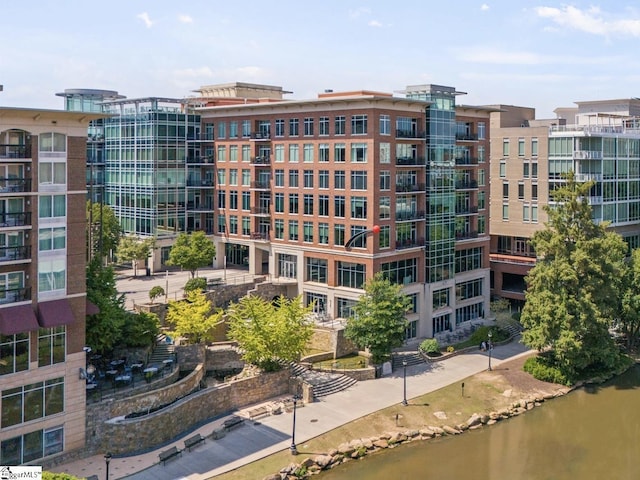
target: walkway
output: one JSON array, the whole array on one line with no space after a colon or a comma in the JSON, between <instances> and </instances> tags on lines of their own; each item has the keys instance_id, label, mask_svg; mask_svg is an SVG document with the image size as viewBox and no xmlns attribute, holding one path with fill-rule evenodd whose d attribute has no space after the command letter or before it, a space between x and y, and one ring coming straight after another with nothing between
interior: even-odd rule
<instances>
[{"instance_id":1,"label":"walkway","mask_svg":"<svg viewBox=\"0 0 640 480\"><path fill-rule=\"evenodd\" d=\"M287 449L291 445L292 414L286 414L263 417L257 422L245 421L243 425L217 440L210 439L190 452L184 451L181 457L168 461L165 466L158 464L158 453L174 445L180 449L184 448L184 439L195 433L207 436L222 425L226 417L218 419L160 449L145 454L121 458L113 458L110 463L110 479L151 480L201 480L208 479L279 451ZM348 390L331 395L297 410L296 425L296 441L299 451L304 454L306 441L368 414L399 403L402 399L403 386L402 369L392 375L375 380L359 382ZM455 356L440 362L407 367L407 397L411 399L457 382L486 369L488 365L487 353L478 352ZM53 471L70 473L81 478L95 474L102 480L105 474L105 463L102 454L58 466ZM526 353L526 348L519 343L513 342L507 345L496 347L493 351L492 366L496 367L505 361Z\"/></svg>"}]
</instances>

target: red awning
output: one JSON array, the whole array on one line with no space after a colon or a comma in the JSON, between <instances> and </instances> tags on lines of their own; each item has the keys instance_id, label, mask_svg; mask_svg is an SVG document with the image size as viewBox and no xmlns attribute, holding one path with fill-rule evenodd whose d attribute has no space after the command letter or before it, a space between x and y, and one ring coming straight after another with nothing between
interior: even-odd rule
<instances>
[{"instance_id":1,"label":"red awning","mask_svg":"<svg viewBox=\"0 0 640 480\"><path fill-rule=\"evenodd\" d=\"M100 313L100 311L99 307L89 300L86 300L86 315L88 316L92 315L96 315Z\"/></svg>"},{"instance_id":2,"label":"red awning","mask_svg":"<svg viewBox=\"0 0 640 480\"><path fill-rule=\"evenodd\" d=\"M35 313L31 305L21 305L0 309L0 334L5 335L12 335L25 332L37 330L39 327Z\"/></svg>"},{"instance_id":3,"label":"red awning","mask_svg":"<svg viewBox=\"0 0 640 480\"><path fill-rule=\"evenodd\" d=\"M41 327L46 328L50 328L74 323L75 319L69 303L67 299L60 299L51 301L43 302L38 304L38 319Z\"/></svg>"}]
</instances>

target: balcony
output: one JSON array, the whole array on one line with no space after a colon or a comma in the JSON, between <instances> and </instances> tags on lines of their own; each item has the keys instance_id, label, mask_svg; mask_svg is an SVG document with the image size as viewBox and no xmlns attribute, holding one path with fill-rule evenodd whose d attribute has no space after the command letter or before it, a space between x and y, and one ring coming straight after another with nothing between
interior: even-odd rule
<instances>
[{"instance_id":1,"label":"balcony","mask_svg":"<svg viewBox=\"0 0 640 480\"><path fill-rule=\"evenodd\" d=\"M17 212L13 213L0 213L0 227L29 226L31 225L31 212Z\"/></svg>"},{"instance_id":2,"label":"balcony","mask_svg":"<svg viewBox=\"0 0 640 480\"><path fill-rule=\"evenodd\" d=\"M272 163L269 156L255 156L257 157L252 157L250 163L251 165L264 166L268 166Z\"/></svg>"},{"instance_id":3,"label":"balcony","mask_svg":"<svg viewBox=\"0 0 640 480\"><path fill-rule=\"evenodd\" d=\"M417 157L397 157L395 162L396 166L426 166L425 157L415 156Z\"/></svg>"},{"instance_id":4,"label":"balcony","mask_svg":"<svg viewBox=\"0 0 640 480\"><path fill-rule=\"evenodd\" d=\"M250 140L259 141L270 141L270 133L268 132L252 132L250 135Z\"/></svg>"},{"instance_id":5,"label":"balcony","mask_svg":"<svg viewBox=\"0 0 640 480\"><path fill-rule=\"evenodd\" d=\"M395 189L396 193L406 193L419 192L424 193L426 189L426 183L416 183L414 184L396 184Z\"/></svg>"},{"instance_id":6,"label":"balcony","mask_svg":"<svg viewBox=\"0 0 640 480\"><path fill-rule=\"evenodd\" d=\"M478 207L476 206L469 206L467 207L456 207L456 215L469 215L478 213Z\"/></svg>"},{"instance_id":7,"label":"balcony","mask_svg":"<svg viewBox=\"0 0 640 480\"><path fill-rule=\"evenodd\" d=\"M591 181L595 182L599 182L603 180L603 175L601 174L584 174L578 173L580 174L575 174L575 181L578 182L587 182Z\"/></svg>"},{"instance_id":8,"label":"balcony","mask_svg":"<svg viewBox=\"0 0 640 480\"><path fill-rule=\"evenodd\" d=\"M475 157L463 157L459 158L455 158L455 164L456 166L461 165L461 166L470 165L477 165L479 159Z\"/></svg>"},{"instance_id":9,"label":"balcony","mask_svg":"<svg viewBox=\"0 0 640 480\"><path fill-rule=\"evenodd\" d=\"M0 178L0 193L27 192L31 191L31 178Z\"/></svg>"},{"instance_id":10,"label":"balcony","mask_svg":"<svg viewBox=\"0 0 640 480\"><path fill-rule=\"evenodd\" d=\"M583 160L598 160L602 159L602 153L603 152L599 151L579 150L575 150L573 154L573 158Z\"/></svg>"},{"instance_id":11,"label":"balcony","mask_svg":"<svg viewBox=\"0 0 640 480\"><path fill-rule=\"evenodd\" d=\"M252 232L250 238L253 240L269 241L270 237L268 233L260 232Z\"/></svg>"},{"instance_id":12,"label":"balcony","mask_svg":"<svg viewBox=\"0 0 640 480\"><path fill-rule=\"evenodd\" d=\"M187 202L186 211L195 212L213 212L214 210L212 206L207 204L191 202Z\"/></svg>"},{"instance_id":13,"label":"balcony","mask_svg":"<svg viewBox=\"0 0 640 480\"><path fill-rule=\"evenodd\" d=\"M10 247L0 247L0 262L11 262L21 260L26 260L31 258L31 246L12 246Z\"/></svg>"},{"instance_id":14,"label":"balcony","mask_svg":"<svg viewBox=\"0 0 640 480\"><path fill-rule=\"evenodd\" d=\"M457 190L476 189L478 188L478 184L477 180L461 180L455 182L455 187Z\"/></svg>"},{"instance_id":15,"label":"balcony","mask_svg":"<svg viewBox=\"0 0 640 480\"><path fill-rule=\"evenodd\" d=\"M199 156L187 157L186 159L186 163L189 164L212 164L214 163L214 159L213 155L210 155L206 156Z\"/></svg>"},{"instance_id":16,"label":"balcony","mask_svg":"<svg viewBox=\"0 0 640 480\"><path fill-rule=\"evenodd\" d=\"M522 255L515 255L494 253L490 253L490 262L503 263L511 264L516 265L531 266L535 265L536 261L536 257L530 257Z\"/></svg>"},{"instance_id":17,"label":"balcony","mask_svg":"<svg viewBox=\"0 0 640 480\"><path fill-rule=\"evenodd\" d=\"M456 232L455 237L457 241L461 240L465 240L474 239L478 238L478 232L476 231L466 231L462 232Z\"/></svg>"},{"instance_id":18,"label":"balcony","mask_svg":"<svg viewBox=\"0 0 640 480\"><path fill-rule=\"evenodd\" d=\"M409 221L420 220L424 219L426 215L424 211L404 211L402 212L396 212L395 217L395 221Z\"/></svg>"},{"instance_id":19,"label":"balcony","mask_svg":"<svg viewBox=\"0 0 640 480\"><path fill-rule=\"evenodd\" d=\"M408 239L398 240L395 242L395 246L396 250L412 248L420 247L424 247L425 243L425 238L419 238L417 239Z\"/></svg>"},{"instance_id":20,"label":"balcony","mask_svg":"<svg viewBox=\"0 0 640 480\"><path fill-rule=\"evenodd\" d=\"M426 132L422 131L412 130L396 130L395 139L420 139L424 140L426 137Z\"/></svg>"},{"instance_id":21,"label":"balcony","mask_svg":"<svg viewBox=\"0 0 640 480\"><path fill-rule=\"evenodd\" d=\"M270 190L270 181L252 181L250 185L250 188L254 190Z\"/></svg>"},{"instance_id":22,"label":"balcony","mask_svg":"<svg viewBox=\"0 0 640 480\"><path fill-rule=\"evenodd\" d=\"M19 288L0 290L0 304L6 304L27 301L31 300L31 287L23 287Z\"/></svg>"},{"instance_id":23,"label":"balcony","mask_svg":"<svg viewBox=\"0 0 640 480\"><path fill-rule=\"evenodd\" d=\"M0 144L0 159L31 159L31 147L26 145Z\"/></svg>"},{"instance_id":24,"label":"balcony","mask_svg":"<svg viewBox=\"0 0 640 480\"><path fill-rule=\"evenodd\" d=\"M251 215L260 216L270 216L270 208L268 207L251 207L250 211Z\"/></svg>"},{"instance_id":25,"label":"balcony","mask_svg":"<svg viewBox=\"0 0 640 480\"><path fill-rule=\"evenodd\" d=\"M187 186L190 187L213 187L214 185L212 180L202 180L188 179L187 182Z\"/></svg>"},{"instance_id":26,"label":"balcony","mask_svg":"<svg viewBox=\"0 0 640 480\"><path fill-rule=\"evenodd\" d=\"M187 141L190 142L212 142L214 141L214 137L212 133L203 133L199 135L188 135L187 137Z\"/></svg>"},{"instance_id":27,"label":"balcony","mask_svg":"<svg viewBox=\"0 0 640 480\"><path fill-rule=\"evenodd\" d=\"M478 140L478 136L479 135L468 132L459 132L455 134L456 140L465 141L476 141Z\"/></svg>"}]
</instances>

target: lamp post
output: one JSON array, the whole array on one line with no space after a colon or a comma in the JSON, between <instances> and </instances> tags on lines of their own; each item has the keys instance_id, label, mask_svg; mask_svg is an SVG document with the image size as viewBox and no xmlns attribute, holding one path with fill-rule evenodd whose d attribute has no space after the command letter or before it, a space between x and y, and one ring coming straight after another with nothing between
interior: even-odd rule
<instances>
[{"instance_id":1,"label":"lamp post","mask_svg":"<svg viewBox=\"0 0 640 480\"><path fill-rule=\"evenodd\" d=\"M489 353L488 362L488 371L491 371L492 369L491 365L492 347L493 349L492 342L492 334L490 330L488 333L488 349Z\"/></svg>"},{"instance_id":2,"label":"lamp post","mask_svg":"<svg viewBox=\"0 0 640 480\"><path fill-rule=\"evenodd\" d=\"M293 413L293 419L292 438L292 442L290 447L290 451L292 455L297 455L298 453L296 444L295 439L296 417L296 415L297 401L301 398L297 395L294 395L293 398L293 406L294 404Z\"/></svg>"},{"instance_id":3,"label":"lamp post","mask_svg":"<svg viewBox=\"0 0 640 480\"><path fill-rule=\"evenodd\" d=\"M106 467L106 474L105 479L108 480L109 480L109 464L112 457L111 453L109 452L107 452L104 456Z\"/></svg>"},{"instance_id":4,"label":"lamp post","mask_svg":"<svg viewBox=\"0 0 640 480\"><path fill-rule=\"evenodd\" d=\"M402 363L403 367L403 398L402 405L406 406L408 405L406 391L406 371L407 363L404 359Z\"/></svg>"}]
</instances>

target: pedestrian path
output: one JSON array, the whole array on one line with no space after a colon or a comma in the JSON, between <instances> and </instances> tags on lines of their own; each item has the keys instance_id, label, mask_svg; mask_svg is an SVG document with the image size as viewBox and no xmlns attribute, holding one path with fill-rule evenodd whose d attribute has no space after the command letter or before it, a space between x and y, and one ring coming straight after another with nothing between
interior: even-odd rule
<instances>
[{"instance_id":1,"label":"pedestrian path","mask_svg":"<svg viewBox=\"0 0 640 480\"><path fill-rule=\"evenodd\" d=\"M263 417L257 422L247 420L239 427L217 440L208 439L197 447L162 465L158 463L158 453L172 446L183 449L185 439L197 433L208 437L215 429L220 429L230 416L217 419L162 448L146 454L110 459L110 479L149 480L205 480L285 449L291 445L292 419L291 412ZM346 390L326 397L297 409L296 420L296 443L300 452L304 454L304 443L313 438L366 415L401 402L403 394L403 373L401 369L389 376L374 380L359 382ZM468 354L458 355L436 363L407 366L407 398L411 399L457 382L486 369L489 364L486 351ZM81 478L95 474L100 478L105 478L105 463L102 455L96 455L85 459L57 466L52 471L70 473ZM526 347L516 342L494 348L492 362L494 366L528 352ZM253 407L233 414L241 416Z\"/></svg>"}]
</instances>

